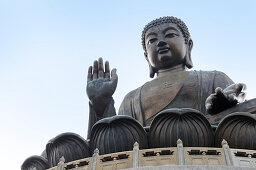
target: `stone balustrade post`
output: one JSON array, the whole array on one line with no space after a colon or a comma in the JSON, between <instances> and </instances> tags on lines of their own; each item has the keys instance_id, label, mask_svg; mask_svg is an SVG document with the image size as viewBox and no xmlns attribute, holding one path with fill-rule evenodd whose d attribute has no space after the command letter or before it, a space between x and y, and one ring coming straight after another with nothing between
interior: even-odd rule
<instances>
[{"instance_id":1,"label":"stone balustrade post","mask_svg":"<svg viewBox=\"0 0 256 170\"><path fill-rule=\"evenodd\" d=\"M59 159L59 163L57 165L57 170L64 170L65 166L66 168L65 162L65 158L63 156Z\"/></svg>"},{"instance_id":2,"label":"stone balustrade post","mask_svg":"<svg viewBox=\"0 0 256 170\"><path fill-rule=\"evenodd\" d=\"M183 143L179 138L177 141L177 149L178 161L178 165L185 165L185 157L184 152Z\"/></svg>"},{"instance_id":3,"label":"stone balustrade post","mask_svg":"<svg viewBox=\"0 0 256 170\"><path fill-rule=\"evenodd\" d=\"M136 142L135 141L133 148L133 168L138 168L139 166L139 144Z\"/></svg>"},{"instance_id":4,"label":"stone balustrade post","mask_svg":"<svg viewBox=\"0 0 256 170\"><path fill-rule=\"evenodd\" d=\"M222 148L223 148L226 161L228 167L229 166L234 166L234 162L232 154L228 144L226 140L223 139L221 145L222 143Z\"/></svg>"},{"instance_id":5,"label":"stone balustrade post","mask_svg":"<svg viewBox=\"0 0 256 170\"><path fill-rule=\"evenodd\" d=\"M97 168L97 163L99 155L99 151L97 147L94 151L94 153L92 157L92 165L91 169L94 170L98 169Z\"/></svg>"}]
</instances>

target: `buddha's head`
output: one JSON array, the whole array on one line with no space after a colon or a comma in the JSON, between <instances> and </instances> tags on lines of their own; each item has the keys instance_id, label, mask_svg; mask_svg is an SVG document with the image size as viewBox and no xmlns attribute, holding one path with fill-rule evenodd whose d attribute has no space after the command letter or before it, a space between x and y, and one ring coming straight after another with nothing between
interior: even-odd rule
<instances>
[{"instance_id":1,"label":"buddha's head","mask_svg":"<svg viewBox=\"0 0 256 170\"><path fill-rule=\"evenodd\" d=\"M147 24L144 29L142 33L142 43L145 57L149 64L150 70L150 77L153 78L155 73L157 73L161 70L165 70L176 66L181 65L188 68L192 68L193 64L191 58L191 51L193 46L193 42L191 38L187 27L184 22L177 18L167 16L169 17L162 17L154 20Z\"/></svg>"}]
</instances>

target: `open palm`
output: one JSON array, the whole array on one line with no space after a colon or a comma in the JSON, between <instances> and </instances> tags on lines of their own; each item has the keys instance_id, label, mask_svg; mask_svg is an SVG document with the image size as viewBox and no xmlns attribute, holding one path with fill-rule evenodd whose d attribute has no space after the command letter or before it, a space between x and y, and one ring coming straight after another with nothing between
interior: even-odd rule
<instances>
[{"instance_id":1,"label":"open palm","mask_svg":"<svg viewBox=\"0 0 256 170\"><path fill-rule=\"evenodd\" d=\"M117 86L118 78L117 74L116 73L116 69L111 70L111 76L110 74L110 70L109 63L107 60L105 63L105 70L103 64L103 59L99 57L99 61L95 60L93 66L90 66L88 70L87 85L86 89L88 97L91 103L92 104L96 106L94 107L100 108L104 108L108 103L112 97L113 93L114 93Z\"/></svg>"}]
</instances>

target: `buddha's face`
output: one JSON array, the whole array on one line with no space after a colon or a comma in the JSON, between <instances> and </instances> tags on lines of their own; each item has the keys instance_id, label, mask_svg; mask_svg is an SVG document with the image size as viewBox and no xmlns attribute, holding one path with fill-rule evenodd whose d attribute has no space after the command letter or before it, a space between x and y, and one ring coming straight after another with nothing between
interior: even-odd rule
<instances>
[{"instance_id":1,"label":"buddha's face","mask_svg":"<svg viewBox=\"0 0 256 170\"><path fill-rule=\"evenodd\" d=\"M145 36L145 40L147 55L147 59L150 65L157 70L172 68L173 67L185 63L185 58L187 47L182 33L176 24L170 23L163 23L165 24L158 25L149 29L146 33Z\"/></svg>"}]
</instances>

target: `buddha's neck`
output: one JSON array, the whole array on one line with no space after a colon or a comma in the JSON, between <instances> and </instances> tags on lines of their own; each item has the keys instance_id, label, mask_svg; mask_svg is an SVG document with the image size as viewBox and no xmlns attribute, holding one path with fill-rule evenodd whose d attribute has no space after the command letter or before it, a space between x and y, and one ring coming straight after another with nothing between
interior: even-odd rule
<instances>
[{"instance_id":1,"label":"buddha's neck","mask_svg":"<svg viewBox=\"0 0 256 170\"><path fill-rule=\"evenodd\" d=\"M182 71L186 71L186 66L185 68L184 64L181 64L170 68L158 70L157 73L157 77L161 77L174 73Z\"/></svg>"}]
</instances>

